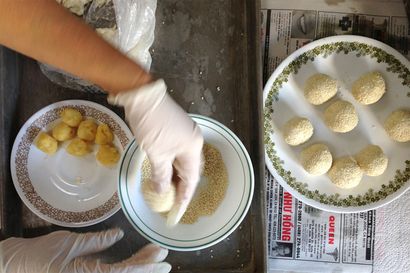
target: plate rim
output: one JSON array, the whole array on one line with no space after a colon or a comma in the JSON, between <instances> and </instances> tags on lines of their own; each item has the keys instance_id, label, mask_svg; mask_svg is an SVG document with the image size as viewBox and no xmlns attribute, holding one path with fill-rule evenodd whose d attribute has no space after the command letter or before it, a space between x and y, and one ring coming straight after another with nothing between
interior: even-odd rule
<instances>
[{"instance_id":1,"label":"plate rim","mask_svg":"<svg viewBox=\"0 0 410 273\"><path fill-rule=\"evenodd\" d=\"M220 128L230 135L237 144L245 159L245 163L248 167L249 171L249 190L248 197L242 212L234 224L225 232L220 236L212 241L193 246L177 246L162 242L159 240L147 234L133 221L127 209L125 202L121 193L122 183L122 169L126 159L126 157L131 147L135 147L136 152L138 149L138 145L134 139L127 148L121 160L121 164L118 182L118 187L119 197L122 209L128 220L135 229L145 238L150 241L158 244L166 248L177 251L192 251L204 249L214 245L220 242L226 238L236 230L248 213L253 200L255 179L252 161L247 150L240 139L226 126L219 122L211 118L196 114L188 114L196 123L199 118L203 120L207 123L212 123ZM203 240L203 238L199 238L197 240ZM131 162L131 156L129 160Z\"/></svg>"},{"instance_id":2,"label":"plate rim","mask_svg":"<svg viewBox=\"0 0 410 273\"><path fill-rule=\"evenodd\" d=\"M130 142L133 140L133 135L129 128L123 119L110 109L105 106L92 101L80 99L71 99L54 102L39 109L28 118L20 128L14 140L10 156L10 168L12 181L15 189L25 206L29 208L30 211L43 220L55 225L63 227L75 228L88 227L103 222L112 216L121 209L121 205L119 201L114 207L101 217L89 221L79 222L64 222L50 217L42 213L27 199L19 184L16 172L16 164L15 162L18 146L28 127L39 117L39 113L48 111L61 106L70 105L83 105L91 107L98 110L102 109L112 117L114 117L117 122L119 121L123 124L119 124L124 131ZM128 147L128 143L124 149L124 151Z\"/></svg>"},{"instance_id":3,"label":"plate rim","mask_svg":"<svg viewBox=\"0 0 410 273\"><path fill-rule=\"evenodd\" d=\"M267 98L272 88L274 81L282 74L283 70L291 64L291 62L304 53L322 45L340 42L357 42L381 49L395 58L407 68L410 68L410 61L405 58L400 52L388 45L374 39L362 36L348 35L337 35L328 37L327 37L313 41L295 51L283 60L270 76L263 89L263 117L265 120L266 112L266 104ZM296 198L311 206L325 211L339 213L354 213L367 211L384 206L395 200L405 193L410 187L410 180L408 180L397 190L383 199L363 205L339 206L321 203L304 195L299 192L286 182L283 178L277 171L270 160L267 150L267 145L265 140L264 145L264 152L265 164L271 174L280 184L283 187ZM264 119L264 138L268 138L270 136L266 136L265 121Z\"/></svg>"}]
</instances>

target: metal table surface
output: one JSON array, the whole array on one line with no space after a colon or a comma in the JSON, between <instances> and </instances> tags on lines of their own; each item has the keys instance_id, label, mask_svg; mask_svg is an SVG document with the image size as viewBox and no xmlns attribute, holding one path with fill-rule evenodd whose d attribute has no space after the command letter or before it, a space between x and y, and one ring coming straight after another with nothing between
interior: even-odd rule
<instances>
[{"instance_id":1,"label":"metal table surface","mask_svg":"<svg viewBox=\"0 0 410 273\"><path fill-rule=\"evenodd\" d=\"M235 132L247 148L254 164L256 183L254 198L250 211L238 229L222 242L210 248L193 252L171 252L167 259L173 266L173 272L264 272L266 268L264 215L263 170L263 155L261 119L261 90L259 44L259 4L251 0L218 0L211 3L204 0L196 1L162 0L158 2L155 42L151 50L153 58L152 72L155 76L165 78L171 94L188 112L201 114L212 117L225 124ZM30 116L43 107L54 102L67 99L83 99L95 101L113 110L123 117L123 110L107 105L105 96L86 93L63 88L52 83L43 75L35 61L4 48L0 48L0 130L1 136L0 155L0 221L1 237L19 236L30 237L48 233L63 228L49 224L36 216L23 204L15 191L10 177L9 160L12 144L19 129ZM104 261L113 262L128 257L147 242L128 222L123 213L120 211L112 217L99 224L85 228L74 229L79 232L94 231L117 227L123 228L126 236L118 243L101 254Z\"/></svg>"}]
</instances>

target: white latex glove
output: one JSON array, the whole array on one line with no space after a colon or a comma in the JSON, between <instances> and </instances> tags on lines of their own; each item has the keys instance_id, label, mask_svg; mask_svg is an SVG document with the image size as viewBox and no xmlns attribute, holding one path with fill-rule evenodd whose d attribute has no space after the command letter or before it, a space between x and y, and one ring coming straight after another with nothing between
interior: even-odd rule
<instances>
[{"instance_id":1,"label":"white latex glove","mask_svg":"<svg viewBox=\"0 0 410 273\"><path fill-rule=\"evenodd\" d=\"M113 104L123 106L125 110L126 117L138 143L146 153L151 163L152 175L152 180L155 189L159 194L168 191L170 187L173 174L173 166L179 179L176 185L177 189L176 200L174 205L168 214L167 223L170 226L176 225L183 215L193 196L198 183L202 166L201 154L203 143L203 138L200 130L197 125L187 114L167 93L167 88L163 80L157 80L157 81L132 91L121 93L113 97L109 97L108 101Z\"/></svg>"},{"instance_id":2,"label":"white latex glove","mask_svg":"<svg viewBox=\"0 0 410 273\"><path fill-rule=\"evenodd\" d=\"M168 254L167 250L151 244L146 246L131 257L119 263L111 264L106 264L101 262L97 259L85 256L99 252L108 248L118 241L123 237L123 233L119 228L102 232L81 234L64 231L57 231L44 236L29 239L17 238L11 238L0 242L0 273L98 273L170 273L171 267L168 263L162 262Z\"/></svg>"}]
</instances>

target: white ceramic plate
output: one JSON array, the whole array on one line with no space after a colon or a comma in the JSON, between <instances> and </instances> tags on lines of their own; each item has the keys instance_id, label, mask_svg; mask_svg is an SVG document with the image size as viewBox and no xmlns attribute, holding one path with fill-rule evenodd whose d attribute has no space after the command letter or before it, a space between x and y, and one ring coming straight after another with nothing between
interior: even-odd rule
<instances>
[{"instance_id":1,"label":"white ceramic plate","mask_svg":"<svg viewBox=\"0 0 410 273\"><path fill-rule=\"evenodd\" d=\"M58 120L61 110L68 107L78 109L84 116L109 125L115 136L114 141L115 145L122 153L126 146L133 138L132 134L122 119L109 109L93 102L81 100L68 100L52 104L35 113L23 126L17 136L13 146L10 163L13 182L18 193L25 205L41 218L54 224L67 227L84 227L103 221L119 210L120 206L117 193L117 183L119 168L119 164L111 168L103 167L96 161L95 156L98 146L94 145L94 152L83 157L77 157L70 155L65 151L65 147L68 143L60 144L57 152L51 156L44 153L35 147L33 143L40 131L49 131Z\"/></svg>"},{"instance_id":2,"label":"white ceramic plate","mask_svg":"<svg viewBox=\"0 0 410 273\"><path fill-rule=\"evenodd\" d=\"M205 142L209 143L220 151L226 166L229 179L229 183L225 197L214 214L206 217L200 217L196 223L191 225L179 224L173 228L168 228L164 217L151 211L144 201L140 191L141 177L141 165L145 155L134 141L126 151L121 164L119 187L119 192L122 209L135 228L147 239L164 247L179 251L189 251L202 249L216 244L231 234L238 226L246 215L252 200L254 185L254 175L251 160L245 148L238 138L230 130L220 123L209 118L197 115L191 117L197 122L203 133Z\"/></svg>"},{"instance_id":3,"label":"white ceramic plate","mask_svg":"<svg viewBox=\"0 0 410 273\"><path fill-rule=\"evenodd\" d=\"M292 193L298 199L310 205L324 210L336 212L356 212L370 210L386 204L403 194L409 188L410 166L410 143L399 143L390 139L383 128L384 121L391 112L399 108L410 108L410 69L409 61L391 47L372 39L356 36L335 36L312 42L296 51L283 61L269 79L264 89L264 128L266 164L269 170L285 189ZM354 155L369 144L379 145L389 158L389 166L383 175L376 177L364 176L358 187L349 190L337 188L326 175L312 176L306 173L299 162L299 155L302 149L316 142L327 143L335 159L347 155ZM350 101L355 107L360 119L359 124L353 131L345 134L336 134L329 130L322 121L323 111L332 102L339 98ZM356 102L350 92L352 84L361 75L371 71L378 71L382 73L387 85L387 91L380 101L372 105L364 106ZM303 94L303 87L307 78L316 73L325 73L338 80L339 88L336 97L320 106L313 106L306 101ZM292 116L305 116L312 122L316 133L308 142L295 148L288 145L284 142L281 132L283 126Z\"/></svg>"}]
</instances>

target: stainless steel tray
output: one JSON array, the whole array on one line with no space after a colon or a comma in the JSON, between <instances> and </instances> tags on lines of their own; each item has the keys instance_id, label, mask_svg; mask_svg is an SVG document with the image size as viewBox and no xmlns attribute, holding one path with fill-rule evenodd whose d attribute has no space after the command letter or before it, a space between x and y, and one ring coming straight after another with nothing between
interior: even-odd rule
<instances>
[{"instance_id":1,"label":"stainless steel tray","mask_svg":"<svg viewBox=\"0 0 410 273\"><path fill-rule=\"evenodd\" d=\"M255 193L251 209L241 225L235 232L222 242L205 250L193 252L171 252L167 260L173 265L173 272L266 272L265 234L264 219L265 211L264 202L263 155L261 117L261 75L259 31L259 1L247 0L219 0L211 2L203 0L193 1L160 0L157 9L156 39L151 51L153 58L152 71L155 76L165 78L172 96L189 112L202 114L213 117L231 128L240 138L250 153L253 162L256 178ZM62 88L50 82L41 72L36 62L4 48L0 48L0 167L0 224L1 238L12 236L22 236L29 237L44 234L62 228L46 223L30 212L21 202L14 189L9 172L9 158L12 144L19 129L26 120L39 109L51 103L66 99L87 99L103 104L123 116L121 109L108 106L105 97ZM117 261L127 257L147 242L132 227L121 211L109 219L97 225L75 230L80 232L101 230L112 227L121 227L125 232L125 238L102 254L102 258L109 262Z\"/></svg>"}]
</instances>

